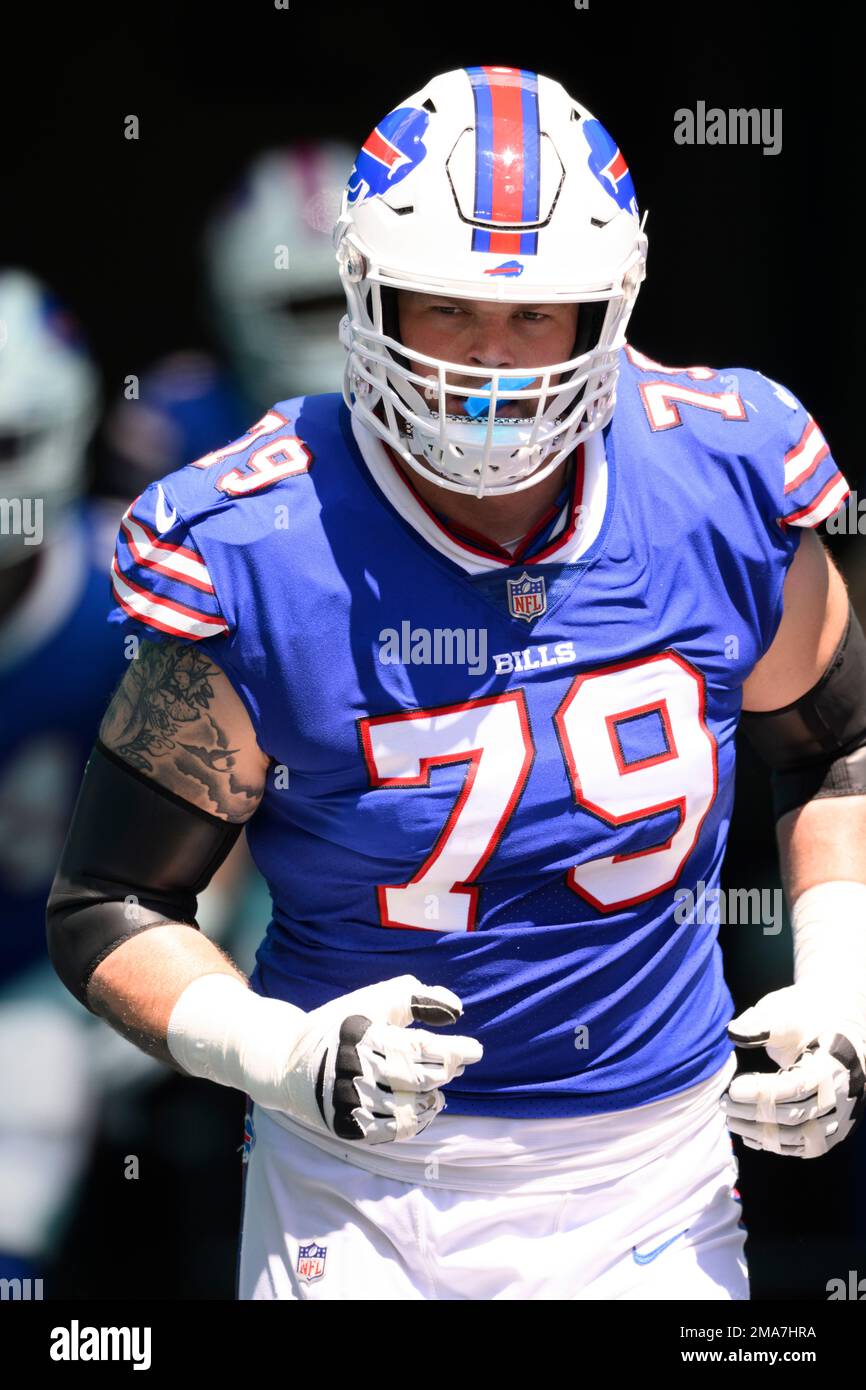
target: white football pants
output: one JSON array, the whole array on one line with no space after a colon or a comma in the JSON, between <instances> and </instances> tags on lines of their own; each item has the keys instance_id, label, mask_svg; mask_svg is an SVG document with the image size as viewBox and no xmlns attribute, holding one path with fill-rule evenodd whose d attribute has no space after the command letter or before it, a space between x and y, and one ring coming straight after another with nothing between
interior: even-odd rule
<instances>
[{"instance_id":1,"label":"white football pants","mask_svg":"<svg viewBox=\"0 0 866 1390\"><path fill-rule=\"evenodd\" d=\"M749 1294L736 1160L718 1100L735 1069L734 1054L710 1080L663 1101L608 1115L552 1120L502 1120L443 1114L417 1139L363 1149L323 1136L312 1144L287 1117L252 1106L248 1139L255 1135L246 1169L238 1286L239 1300L570 1299L601 1300L748 1300ZM402 1179L358 1164L405 1172Z\"/></svg>"}]
</instances>

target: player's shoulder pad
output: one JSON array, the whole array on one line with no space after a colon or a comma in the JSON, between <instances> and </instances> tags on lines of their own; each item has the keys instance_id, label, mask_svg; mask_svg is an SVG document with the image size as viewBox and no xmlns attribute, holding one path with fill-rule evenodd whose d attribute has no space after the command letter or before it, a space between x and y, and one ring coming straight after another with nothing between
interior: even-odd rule
<instances>
[{"instance_id":1,"label":"player's shoulder pad","mask_svg":"<svg viewBox=\"0 0 866 1390\"><path fill-rule=\"evenodd\" d=\"M653 434L684 428L689 438L747 481L767 518L784 529L791 526L816 526L839 509L849 495L849 487L832 456L827 440L807 408L789 389L756 370L743 367L714 368L708 366L666 367L628 345L622 355L623 372L640 398L643 414Z\"/></svg>"},{"instance_id":2,"label":"player's shoulder pad","mask_svg":"<svg viewBox=\"0 0 866 1390\"><path fill-rule=\"evenodd\" d=\"M306 437L306 424L329 418L339 397L298 397L277 404L239 438L153 482L127 508L120 523L111 570L113 593L118 605L111 619L146 625L150 639L169 638L195 640L226 635L233 629L228 556L240 556L258 540L274 536L276 495L293 481L307 475L315 457Z\"/></svg>"}]
</instances>

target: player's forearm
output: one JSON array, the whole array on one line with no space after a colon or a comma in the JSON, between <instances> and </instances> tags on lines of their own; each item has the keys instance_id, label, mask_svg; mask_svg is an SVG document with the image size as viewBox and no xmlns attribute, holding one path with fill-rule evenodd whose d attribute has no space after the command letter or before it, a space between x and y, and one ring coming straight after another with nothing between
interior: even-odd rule
<instances>
[{"instance_id":1,"label":"player's forearm","mask_svg":"<svg viewBox=\"0 0 866 1390\"><path fill-rule=\"evenodd\" d=\"M227 974L246 984L246 978L211 940L191 926L180 924L167 924L148 929L122 943L93 972L87 990L88 1005L117 1031L140 1048L177 1070L182 1071L168 1049L166 1035L171 1013L180 995L195 978L207 974Z\"/></svg>"},{"instance_id":2,"label":"player's forearm","mask_svg":"<svg viewBox=\"0 0 866 1390\"><path fill-rule=\"evenodd\" d=\"M240 1090L262 1107L281 1110L304 1123L346 1139L376 1143L413 1135L429 1124L445 1103L438 1085L461 1075L467 1063L480 1060L483 1049L474 1039L451 1035L441 1040L425 1030L407 1031L414 1021L438 1027L455 1022L463 1010L459 998L447 989L425 986L411 975L396 978L340 997L308 1014L283 1000L259 996L205 937L179 923L150 928L119 946L92 972L87 1001L127 1037L185 1073Z\"/></svg>"},{"instance_id":3,"label":"player's forearm","mask_svg":"<svg viewBox=\"0 0 866 1390\"><path fill-rule=\"evenodd\" d=\"M862 1046L866 1035L866 795L816 798L780 818L777 827L783 881L791 909L795 983L804 999L812 1000L801 1016L824 1022L819 1026L842 1032ZM816 1036L820 1029L817 1022L807 1030Z\"/></svg>"},{"instance_id":4,"label":"player's forearm","mask_svg":"<svg viewBox=\"0 0 866 1390\"><path fill-rule=\"evenodd\" d=\"M777 824L777 834L783 882L789 904L810 888L821 883L838 880L866 882L866 796L840 796L815 799L781 817Z\"/></svg>"}]
</instances>

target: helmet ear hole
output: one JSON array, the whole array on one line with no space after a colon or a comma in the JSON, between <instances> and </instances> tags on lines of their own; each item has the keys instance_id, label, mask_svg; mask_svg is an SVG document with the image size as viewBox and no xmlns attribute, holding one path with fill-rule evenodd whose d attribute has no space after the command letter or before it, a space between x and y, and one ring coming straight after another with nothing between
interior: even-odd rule
<instances>
[{"instance_id":1,"label":"helmet ear hole","mask_svg":"<svg viewBox=\"0 0 866 1390\"><path fill-rule=\"evenodd\" d=\"M388 336L400 341L400 333L399 314L397 296L397 290L392 286L383 285L381 289L382 311L382 324L383 332Z\"/></svg>"},{"instance_id":2,"label":"helmet ear hole","mask_svg":"<svg viewBox=\"0 0 866 1390\"><path fill-rule=\"evenodd\" d=\"M582 356L586 352L595 347L600 339L609 301L581 303L578 310L578 319L575 340L572 352L572 357Z\"/></svg>"},{"instance_id":3,"label":"helmet ear hole","mask_svg":"<svg viewBox=\"0 0 866 1390\"><path fill-rule=\"evenodd\" d=\"M401 342L399 312L397 295L398 291L392 286L383 285L380 290L382 307L382 329L384 334L398 342ZM408 359L392 350L390 354L402 369L409 371L411 365Z\"/></svg>"},{"instance_id":4,"label":"helmet ear hole","mask_svg":"<svg viewBox=\"0 0 866 1390\"><path fill-rule=\"evenodd\" d=\"M577 329L571 355L573 360L596 348L601 338L604 323L610 301L579 303ZM582 400L586 389L585 383L575 396L575 404ZM573 376L574 370L566 375Z\"/></svg>"}]
</instances>

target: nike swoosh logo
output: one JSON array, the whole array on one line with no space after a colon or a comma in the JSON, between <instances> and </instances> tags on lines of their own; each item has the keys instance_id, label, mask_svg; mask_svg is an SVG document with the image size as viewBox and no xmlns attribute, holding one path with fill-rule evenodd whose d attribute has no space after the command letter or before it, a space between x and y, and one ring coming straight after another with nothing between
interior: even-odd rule
<instances>
[{"instance_id":1,"label":"nike swoosh logo","mask_svg":"<svg viewBox=\"0 0 866 1390\"><path fill-rule=\"evenodd\" d=\"M633 1257L636 1264L641 1265L647 1264L654 1260L658 1255L686 1233L689 1228L672 1237L652 1251L644 1253L639 1253L636 1247L633 1247Z\"/></svg>"},{"instance_id":2,"label":"nike swoosh logo","mask_svg":"<svg viewBox=\"0 0 866 1390\"><path fill-rule=\"evenodd\" d=\"M157 502L155 514L156 527L162 534L174 525L177 515L173 506L170 515L166 508L166 501L161 483L157 483Z\"/></svg>"}]
</instances>

